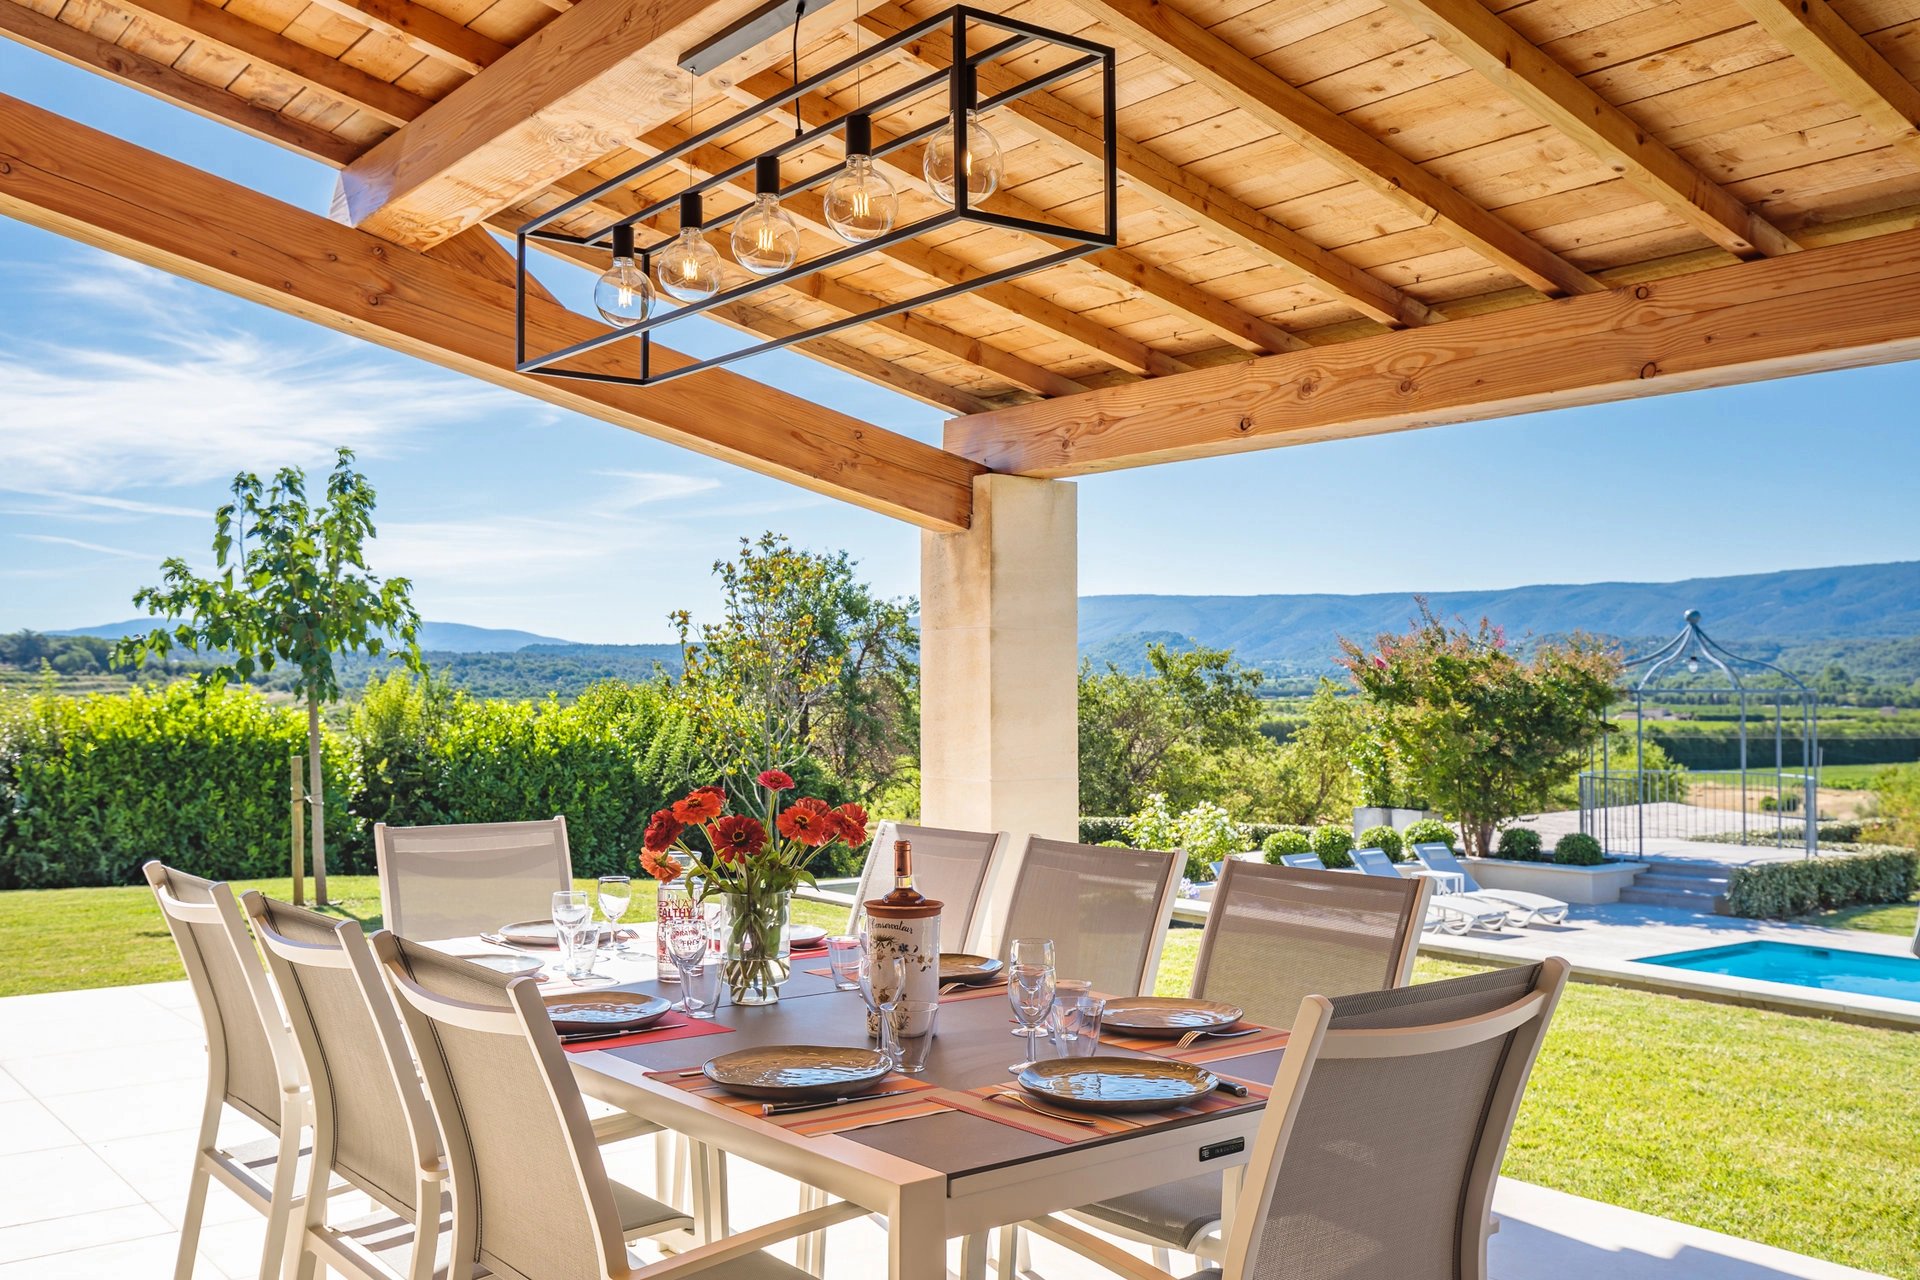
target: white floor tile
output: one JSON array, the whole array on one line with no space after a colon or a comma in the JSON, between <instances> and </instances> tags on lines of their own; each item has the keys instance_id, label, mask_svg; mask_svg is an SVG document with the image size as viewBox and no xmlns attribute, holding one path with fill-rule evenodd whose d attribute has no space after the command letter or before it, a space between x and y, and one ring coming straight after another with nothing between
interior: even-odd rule
<instances>
[{"instance_id":1,"label":"white floor tile","mask_svg":"<svg viewBox=\"0 0 1920 1280\"><path fill-rule=\"evenodd\" d=\"M0 1070L0 1103L23 1100L31 1096L27 1089L16 1080L11 1074L4 1070Z\"/></svg>"},{"instance_id":2,"label":"white floor tile","mask_svg":"<svg viewBox=\"0 0 1920 1280\"><path fill-rule=\"evenodd\" d=\"M31 1099L0 1103L0 1155L10 1155L80 1144L80 1139L39 1102Z\"/></svg>"},{"instance_id":3,"label":"white floor tile","mask_svg":"<svg viewBox=\"0 0 1920 1280\"><path fill-rule=\"evenodd\" d=\"M14 1062L40 1056L98 1049L124 1055L130 1045L145 1045L200 1038L200 1028L183 1020L179 1015L136 995L116 1000L88 1000L75 1007L39 1003L25 1010L8 1007L11 1001L0 1001L0 1063L10 1070ZM62 996L95 996L95 991L62 994ZM39 1002L47 997L29 996L14 999Z\"/></svg>"},{"instance_id":4,"label":"white floor tile","mask_svg":"<svg viewBox=\"0 0 1920 1280\"><path fill-rule=\"evenodd\" d=\"M47 1098L42 1102L84 1141L91 1144L179 1129L197 1124L205 1096L204 1080L188 1079L149 1081Z\"/></svg>"},{"instance_id":5,"label":"white floor tile","mask_svg":"<svg viewBox=\"0 0 1920 1280\"><path fill-rule=\"evenodd\" d=\"M0 1156L0 1227L14 1226L86 1211L109 1209L136 1204L143 1198L96 1154L82 1147L74 1146L14 1156Z\"/></svg>"},{"instance_id":6,"label":"white floor tile","mask_svg":"<svg viewBox=\"0 0 1920 1280\"><path fill-rule=\"evenodd\" d=\"M80 1049L16 1059L8 1064L7 1071L32 1096L43 1099L123 1087L135 1073L125 1052L104 1052L98 1049ZM208 1062L203 1043L196 1039L174 1039L142 1044L138 1055L137 1078L143 1083L191 1080L205 1082Z\"/></svg>"},{"instance_id":7,"label":"white floor tile","mask_svg":"<svg viewBox=\"0 0 1920 1280\"><path fill-rule=\"evenodd\" d=\"M86 1247L116 1243L169 1233L175 1228L156 1209L143 1203L0 1229L0 1263L13 1262Z\"/></svg>"},{"instance_id":8,"label":"white floor tile","mask_svg":"<svg viewBox=\"0 0 1920 1280\"><path fill-rule=\"evenodd\" d=\"M166 1234L81 1249L77 1251L0 1265L0 1280L126 1280L130 1277L164 1277L172 1275L178 1246L177 1236ZM229 1280L203 1253L196 1271L196 1280Z\"/></svg>"}]
</instances>

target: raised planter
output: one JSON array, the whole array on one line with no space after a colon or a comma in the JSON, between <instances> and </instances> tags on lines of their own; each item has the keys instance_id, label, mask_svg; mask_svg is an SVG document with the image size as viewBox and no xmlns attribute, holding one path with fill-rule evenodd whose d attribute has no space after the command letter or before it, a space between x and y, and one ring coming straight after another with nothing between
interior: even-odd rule
<instances>
[{"instance_id":1,"label":"raised planter","mask_svg":"<svg viewBox=\"0 0 1920 1280\"><path fill-rule=\"evenodd\" d=\"M1543 894L1571 903L1602 904L1618 902L1621 891L1630 886L1647 865L1639 862L1614 862L1593 866L1566 866L1549 863L1468 857L1461 860L1476 881L1485 889L1505 889Z\"/></svg>"},{"instance_id":2,"label":"raised planter","mask_svg":"<svg viewBox=\"0 0 1920 1280\"><path fill-rule=\"evenodd\" d=\"M1388 826L1397 831L1403 831L1414 822L1434 816L1430 811L1420 809L1377 807L1357 807L1353 813L1353 833L1357 841L1363 831L1376 826Z\"/></svg>"}]
</instances>

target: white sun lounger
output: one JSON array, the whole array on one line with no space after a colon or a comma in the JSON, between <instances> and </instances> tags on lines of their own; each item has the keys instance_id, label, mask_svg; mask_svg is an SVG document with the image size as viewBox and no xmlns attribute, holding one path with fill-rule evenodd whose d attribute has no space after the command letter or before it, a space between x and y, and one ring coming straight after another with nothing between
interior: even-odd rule
<instances>
[{"instance_id":1,"label":"white sun lounger","mask_svg":"<svg viewBox=\"0 0 1920 1280\"><path fill-rule=\"evenodd\" d=\"M1510 922L1517 928L1536 923L1555 925L1565 922L1569 909L1569 903L1542 894L1504 889L1488 889L1481 887L1443 841L1414 844L1411 850L1416 859L1429 870L1457 877L1469 896L1507 907Z\"/></svg>"},{"instance_id":2,"label":"white sun lounger","mask_svg":"<svg viewBox=\"0 0 1920 1280\"><path fill-rule=\"evenodd\" d=\"M1427 927L1458 935L1476 928L1492 932L1499 932L1508 919L1510 909L1503 905L1468 895L1452 894L1437 894L1430 900ZM1400 873L1383 850L1377 848L1353 849L1351 856L1357 869L1366 875L1399 877Z\"/></svg>"}]
</instances>

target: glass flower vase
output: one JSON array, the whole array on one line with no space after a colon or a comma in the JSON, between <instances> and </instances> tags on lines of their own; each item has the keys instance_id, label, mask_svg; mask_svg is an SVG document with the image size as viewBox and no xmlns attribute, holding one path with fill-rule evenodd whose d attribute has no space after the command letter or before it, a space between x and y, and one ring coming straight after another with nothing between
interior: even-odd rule
<instances>
[{"instance_id":1,"label":"glass flower vase","mask_svg":"<svg viewBox=\"0 0 1920 1280\"><path fill-rule=\"evenodd\" d=\"M780 999L780 990L790 973L787 934L790 909L790 892L782 891L759 894L722 894L722 974L734 1004L745 1006L773 1004Z\"/></svg>"}]
</instances>

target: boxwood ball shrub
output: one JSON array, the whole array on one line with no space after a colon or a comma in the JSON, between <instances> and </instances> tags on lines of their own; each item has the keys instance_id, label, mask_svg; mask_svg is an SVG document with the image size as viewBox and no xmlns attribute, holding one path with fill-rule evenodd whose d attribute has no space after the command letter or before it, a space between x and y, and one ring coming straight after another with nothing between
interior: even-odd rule
<instances>
[{"instance_id":1,"label":"boxwood ball shrub","mask_svg":"<svg viewBox=\"0 0 1920 1280\"><path fill-rule=\"evenodd\" d=\"M1404 852L1403 839L1401 833L1391 826L1378 825L1362 830L1358 839L1358 848L1379 848L1393 861L1397 863L1408 859L1409 855Z\"/></svg>"},{"instance_id":2,"label":"boxwood ball shrub","mask_svg":"<svg viewBox=\"0 0 1920 1280\"><path fill-rule=\"evenodd\" d=\"M1409 824L1401 834L1406 847L1424 843L1444 843L1450 851L1457 851L1458 841L1458 832L1452 824L1437 818L1424 818Z\"/></svg>"},{"instance_id":3,"label":"boxwood ball shrub","mask_svg":"<svg viewBox=\"0 0 1920 1280\"><path fill-rule=\"evenodd\" d=\"M1496 854L1499 858L1518 861L1542 861L1543 842L1540 834L1528 828L1510 827L1502 832L1499 839Z\"/></svg>"},{"instance_id":4,"label":"boxwood ball shrub","mask_svg":"<svg viewBox=\"0 0 1920 1280\"><path fill-rule=\"evenodd\" d=\"M1313 844L1308 832L1296 830L1279 830L1270 835L1262 842L1261 849L1267 862L1278 865L1284 856L1313 852Z\"/></svg>"},{"instance_id":5,"label":"boxwood ball shrub","mask_svg":"<svg viewBox=\"0 0 1920 1280\"><path fill-rule=\"evenodd\" d=\"M1598 839L1590 835L1578 832L1570 832L1560 837L1555 846L1553 860L1557 865L1592 866L1603 864L1606 860L1604 849Z\"/></svg>"},{"instance_id":6,"label":"boxwood ball shrub","mask_svg":"<svg viewBox=\"0 0 1920 1280\"><path fill-rule=\"evenodd\" d=\"M1331 824L1316 827L1310 837L1311 851L1320 857L1324 865L1330 868L1347 868L1353 866L1350 853L1354 846L1352 834L1349 828Z\"/></svg>"}]
</instances>

